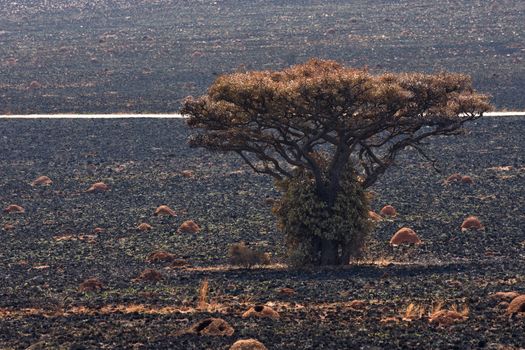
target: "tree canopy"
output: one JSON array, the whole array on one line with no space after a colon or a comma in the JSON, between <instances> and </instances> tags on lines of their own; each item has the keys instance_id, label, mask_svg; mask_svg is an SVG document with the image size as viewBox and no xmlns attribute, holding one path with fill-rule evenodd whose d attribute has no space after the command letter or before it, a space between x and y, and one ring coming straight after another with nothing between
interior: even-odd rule
<instances>
[{"instance_id":1,"label":"tree canopy","mask_svg":"<svg viewBox=\"0 0 525 350\"><path fill-rule=\"evenodd\" d=\"M299 242L305 243L312 262L323 264L348 263L349 256L358 250L367 230L367 205L363 190L374 184L393 162L400 151L410 146L429 159L422 146L423 141L432 136L458 134L465 122L478 118L491 108L488 97L473 90L470 78L465 75L445 72L436 74L408 73L387 73L375 75L364 69L347 68L337 62L313 59L280 71L255 71L229 74L218 77L204 96L186 99L181 112L188 116L188 125L195 131L190 140L190 145L220 151L236 152L255 172L272 175L282 185L283 197L276 211L286 235L297 247Z\"/></svg>"},{"instance_id":2,"label":"tree canopy","mask_svg":"<svg viewBox=\"0 0 525 350\"><path fill-rule=\"evenodd\" d=\"M365 188L373 184L394 160L398 152L409 145L422 152L421 141L429 136L455 134L465 122L478 118L491 108L487 96L474 91L469 77L463 74L447 73L432 74L412 73L389 73L374 75L363 69L346 68L337 62L313 59L308 62L279 71L259 71L222 75L215 81L203 97L185 99L182 113L189 116L188 125L200 131L191 137L191 145L216 150L237 152L256 172L269 174L278 179L294 176L291 167L310 169L320 185L324 170L312 153L321 149L330 153L330 159L326 175L335 178L348 161L354 160Z\"/></svg>"}]
</instances>

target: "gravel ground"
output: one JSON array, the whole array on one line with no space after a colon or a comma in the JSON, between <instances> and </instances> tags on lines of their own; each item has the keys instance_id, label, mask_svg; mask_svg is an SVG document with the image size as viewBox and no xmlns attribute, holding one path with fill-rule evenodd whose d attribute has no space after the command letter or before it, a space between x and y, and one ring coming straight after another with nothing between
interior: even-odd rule
<instances>
[{"instance_id":1,"label":"gravel ground","mask_svg":"<svg viewBox=\"0 0 525 350\"><path fill-rule=\"evenodd\" d=\"M413 152L407 151L372 190L377 194L371 205L377 212L384 204L392 204L400 214L394 219L379 223L369 240L366 258L345 268L296 270L285 267L283 243L266 199L277 195L270 179L252 174L236 157L188 148L186 141L188 132L183 120L168 119L76 120L0 120L0 207L18 203L26 210L23 214L0 213L0 349L82 349L119 348L150 349L227 349L236 339L257 338L270 349L391 349L402 348L469 349L473 348L517 349L525 347L525 317L505 313L506 303L489 296L502 290L525 293L525 208L524 118L485 118L469 125L464 136L432 139L427 150L439 160L440 174ZM244 269L227 266L227 246L242 239L272 254L273 266ZM232 336L214 337L183 333L192 323L208 317L222 317L236 329ZM450 326L429 323L429 314L439 301L445 309L468 307L468 315ZM413 228L423 241L423 245L391 248L387 242L394 232L403 225ZM163 249L192 264L184 268L146 262L149 253ZM280 313L280 319L241 318L242 313L255 304L268 304ZM468 215L477 215L485 228L481 231L461 232L460 225ZM104 289L97 292L81 292L78 285L88 277L99 277ZM159 270L164 278L156 283L134 280L146 267ZM456 172L473 177L474 184L443 184L443 179ZM191 218L203 228L198 234L176 232L180 224ZM207 308L197 309L199 287L206 278L209 284ZM162 204L168 205L178 213L178 217L153 217L154 209ZM99 180L109 185L109 192L86 194L85 190ZM53 179L52 186L34 187L29 184L41 174ZM147 221L153 228L148 232L137 231L136 226ZM425 310L406 316L411 303ZM194 171L192 178L181 175L184 169ZM294 294L280 293L281 288L293 288ZM364 301L360 307L349 303L356 300ZM96 227L105 231L94 233Z\"/></svg>"}]
</instances>

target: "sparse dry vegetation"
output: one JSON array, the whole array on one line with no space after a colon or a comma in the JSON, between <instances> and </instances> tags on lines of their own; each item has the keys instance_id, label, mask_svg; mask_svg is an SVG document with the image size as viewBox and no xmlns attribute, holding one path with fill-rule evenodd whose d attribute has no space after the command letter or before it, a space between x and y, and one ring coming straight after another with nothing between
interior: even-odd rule
<instances>
[{"instance_id":1,"label":"sparse dry vegetation","mask_svg":"<svg viewBox=\"0 0 525 350\"><path fill-rule=\"evenodd\" d=\"M266 265L270 264L270 256L266 253L257 251L252 249L243 242L232 244L229 248L228 253L228 257L230 264L240 266L247 267L251 267L255 265Z\"/></svg>"}]
</instances>

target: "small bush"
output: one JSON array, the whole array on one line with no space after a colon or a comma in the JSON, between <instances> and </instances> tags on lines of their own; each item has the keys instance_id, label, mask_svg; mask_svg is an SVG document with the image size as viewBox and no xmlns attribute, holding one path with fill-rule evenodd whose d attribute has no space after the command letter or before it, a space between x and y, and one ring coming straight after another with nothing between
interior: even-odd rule
<instances>
[{"instance_id":1,"label":"small bush","mask_svg":"<svg viewBox=\"0 0 525 350\"><path fill-rule=\"evenodd\" d=\"M230 264L240 266L246 267L250 267L254 265L266 265L270 264L270 258L268 254L263 252L255 251L248 247L244 242L240 242L231 245L228 253L228 257Z\"/></svg>"}]
</instances>

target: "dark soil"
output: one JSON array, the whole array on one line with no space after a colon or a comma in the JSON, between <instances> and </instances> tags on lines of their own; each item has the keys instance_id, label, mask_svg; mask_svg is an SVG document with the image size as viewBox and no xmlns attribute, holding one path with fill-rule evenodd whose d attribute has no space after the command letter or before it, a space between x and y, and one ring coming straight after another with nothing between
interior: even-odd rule
<instances>
[{"instance_id":1,"label":"dark soil","mask_svg":"<svg viewBox=\"0 0 525 350\"><path fill-rule=\"evenodd\" d=\"M437 72L443 70L462 72L472 75L476 89L491 94L498 109L525 110L523 94L525 87L525 2L521 0L422 0L416 1L366 0L356 1L334 0L219 0L215 1L145 0L0 0L0 114L16 114L70 112L82 113L99 112L176 112L179 108L181 99L189 95L201 95L218 74L247 69L279 69L316 57L334 59L354 67L367 66L372 72L393 71L414 71Z\"/></svg>"},{"instance_id":2,"label":"dark soil","mask_svg":"<svg viewBox=\"0 0 525 350\"><path fill-rule=\"evenodd\" d=\"M0 214L0 348L99 349L226 349L238 339L257 338L270 349L470 349L474 348L515 349L525 346L525 317L506 315L505 306L488 296L499 291L525 292L525 180L524 118L486 118L470 124L465 135L431 140L428 151L439 160L440 175L414 152L408 150L373 189L377 194L372 204L375 211L391 203L399 213L395 219L379 223L369 241L366 259L345 268L300 270L285 268L283 238L276 229L267 198L277 196L270 179L252 174L236 157L187 148L188 131L182 120L168 119L77 120L0 120L0 207L15 204L25 207L25 214ZM270 254L275 264L264 268L243 269L227 266L228 245L242 240ZM208 337L184 332L200 320L220 316L236 329L231 337ZM469 307L468 318L448 326L429 324L428 316L433 304L440 301L447 307ZM416 247L390 247L387 242L396 230L405 225L414 229L424 243ZM240 317L250 306L268 304L281 314L279 320ZM161 249L191 264L191 268L146 262L150 254ZM486 229L461 233L460 224L469 215L477 215ZM473 177L474 184L443 184L443 179L456 172ZM102 282L103 291L81 292L78 285L94 276ZM176 233L180 223L193 219L201 228L200 234ZM411 302L425 308L424 313L411 321L401 320ZM207 278L209 307L197 310L200 285ZM163 275L159 282L139 281L138 276L146 269L154 269ZM163 203L179 213L177 217L155 217L152 212ZM84 193L91 184L100 181L107 183L111 190L100 193ZM50 187L33 187L29 184L40 175L47 175L54 181ZM347 305L354 300L365 300L365 307L355 310ZM135 228L144 221L154 226L151 231L140 231ZM193 170L194 177L181 176L182 170ZM285 287L292 288L296 294L278 292ZM104 228L104 232L92 233L95 227ZM1 229L10 223L14 229Z\"/></svg>"}]
</instances>

